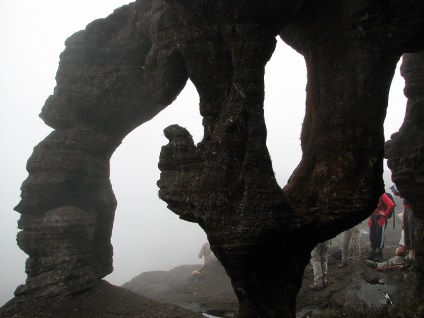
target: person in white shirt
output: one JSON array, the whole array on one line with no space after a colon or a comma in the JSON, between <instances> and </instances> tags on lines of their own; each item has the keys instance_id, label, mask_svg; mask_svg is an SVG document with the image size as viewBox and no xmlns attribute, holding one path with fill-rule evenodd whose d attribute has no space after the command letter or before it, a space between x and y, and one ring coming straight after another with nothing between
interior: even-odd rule
<instances>
[{"instance_id":1,"label":"person in white shirt","mask_svg":"<svg viewBox=\"0 0 424 318\"><path fill-rule=\"evenodd\" d=\"M215 262L217 261L217 259L210 248L210 244L207 242L202 245L202 246L199 252L198 257L200 258L204 257L204 262L203 266L196 270L191 273L194 275L198 275L202 273L206 268L210 266Z\"/></svg>"}]
</instances>

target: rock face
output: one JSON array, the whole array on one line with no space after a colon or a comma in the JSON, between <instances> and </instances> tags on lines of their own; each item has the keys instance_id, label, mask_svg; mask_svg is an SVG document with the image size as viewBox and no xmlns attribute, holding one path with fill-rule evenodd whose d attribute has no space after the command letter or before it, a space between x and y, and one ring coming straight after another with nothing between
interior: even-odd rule
<instances>
[{"instance_id":1,"label":"rock face","mask_svg":"<svg viewBox=\"0 0 424 318\"><path fill-rule=\"evenodd\" d=\"M385 155L388 160L388 165L392 172L392 179L401 190L402 195L410 202L411 208L414 213L416 225L416 234L417 240L415 248L417 257L420 264L424 264L424 156L424 85L424 52L413 54L404 54L401 70L401 73L405 80L405 95L408 99L405 115L404 122L398 132L392 135L390 140L385 144ZM424 276L424 266L419 266L417 270ZM420 280L418 288L424 288L423 282Z\"/></svg>"},{"instance_id":2,"label":"rock face","mask_svg":"<svg viewBox=\"0 0 424 318\"><path fill-rule=\"evenodd\" d=\"M139 0L117 10L105 19L96 20L68 39L61 57L54 94L47 99L40 116L54 131L34 149L27 166L29 176L22 186L22 200L15 209L20 213L18 244L29 256L26 266L28 277L25 285L18 288L15 294L35 297L73 294L93 287L97 281L112 271L112 247L110 241L116 204L109 178L109 159L123 138L135 128L153 117L174 100L190 77L200 95L200 110L205 131L203 141L195 146L188 131L175 125L164 129L170 143L162 148L159 165L162 172L159 182L160 196L182 219L198 223L206 231L212 249L226 270L239 302L238 317L294 317L297 296L310 251L318 242L332 237L366 217L384 190L382 178L384 150L383 125L391 80L398 60L404 52L424 51L424 5L422 1L331 0L326 2L293 0L241 1L208 0L200 1ZM305 56L308 72L306 111L301 138L303 157L283 192L276 182L266 144L266 128L263 115L264 69L274 50L277 35ZM408 107L408 123L398 136L413 136L417 142L402 142L402 154L397 154L395 137L387 156L400 190L415 200L414 209L417 217L423 218L422 171L421 109L422 56L412 54L405 57L404 74L415 74L407 85Z\"/></svg>"}]
</instances>

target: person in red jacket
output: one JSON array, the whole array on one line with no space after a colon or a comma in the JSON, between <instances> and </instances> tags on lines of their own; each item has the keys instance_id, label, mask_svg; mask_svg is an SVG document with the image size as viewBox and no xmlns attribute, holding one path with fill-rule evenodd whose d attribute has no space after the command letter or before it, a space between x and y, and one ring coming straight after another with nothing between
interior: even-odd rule
<instances>
[{"instance_id":1,"label":"person in red jacket","mask_svg":"<svg viewBox=\"0 0 424 318\"><path fill-rule=\"evenodd\" d=\"M368 259L379 263L382 259L382 252L384 247L385 235L385 230L387 223L387 219L390 214L393 210L395 205L393 201L388 197L389 196L385 193L380 196L379 201L377 207L373 212L369 218L368 223L370 230L370 235L371 249Z\"/></svg>"}]
</instances>

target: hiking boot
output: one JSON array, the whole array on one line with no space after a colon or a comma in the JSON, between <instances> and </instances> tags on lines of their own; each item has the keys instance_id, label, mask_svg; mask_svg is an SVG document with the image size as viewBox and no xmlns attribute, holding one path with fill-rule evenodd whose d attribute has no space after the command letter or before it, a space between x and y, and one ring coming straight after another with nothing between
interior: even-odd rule
<instances>
[{"instance_id":1,"label":"hiking boot","mask_svg":"<svg viewBox=\"0 0 424 318\"><path fill-rule=\"evenodd\" d=\"M320 291L324 289L325 288L324 283L316 283L312 285L309 285L309 289L315 291Z\"/></svg>"},{"instance_id":2,"label":"hiking boot","mask_svg":"<svg viewBox=\"0 0 424 318\"><path fill-rule=\"evenodd\" d=\"M377 252L376 253L376 257L375 255L374 261L379 262L381 262L383 259L383 248L378 248Z\"/></svg>"},{"instance_id":3,"label":"hiking boot","mask_svg":"<svg viewBox=\"0 0 424 318\"><path fill-rule=\"evenodd\" d=\"M328 286L327 274L323 274L322 279L323 284L324 288Z\"/></svg>"},{"instance_id":4,"label":"hiking boot","mask_svg":"<svg viewBox=\"0 0 424 318\"><path fill-rule=\"evenodd\" d=\"M377 262L376 262L366 259L365 261L364 259L364 264L368 266L369 267L373 268L377 268Z\"/></svg>"},{"instance_id":5,"label":"hiking boot","mask_svg":"<svg viewBox=\"0 0 424 318\"><path fill-rule=\"evenodd\" d=\"M375 250L371 250L373 251L370 251L367 257L365 258L369 260L375 259L373 258L377 255L376 254Z\"/></svg>"},{"instance_id":6,"label":"hiking boot","mask_svg":"<svg viewBox=\"0 0 424 318\"><path fill-rule=\"evenodd\" d=\"M349 264L347 262L343 261L340 263L339 263L337 267L339 268L343 268L347 266Z\"/></svg>"},{"instance_id":7,"label":"hiking boot","mask_svg":"<svg viewBox=\"0 0 424 318\"><path fill-rule=\"evenodd\" d=\"M368 260L371 260L375 262L381 262L382 260L382 255L381 255L377 253L374 258Z\"/></svg>"}]
</instances>

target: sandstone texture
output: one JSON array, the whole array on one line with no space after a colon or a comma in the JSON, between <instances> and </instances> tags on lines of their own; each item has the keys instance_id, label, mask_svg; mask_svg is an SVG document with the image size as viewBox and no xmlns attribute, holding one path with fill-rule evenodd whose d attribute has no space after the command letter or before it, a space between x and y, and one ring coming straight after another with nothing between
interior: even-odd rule
<instances>
[{"instance_id":1,"label":"sandstone texture","mask_svg":"<svg viewBox=\"0 0 424 318\"><path fill-rule=\"evenodd\" d=\"M66 40L66 48L61 55L54 94L47 99L40 116L54 131L36 146L27 164L29 175L22 185L22 198L15 210L20 213L18 245L29 257L26 264L27 282L16 290L17 298L69 297L96 288L102 278L113 271L113 251L111 240L116 201L109 178L109 160L125 136L173 102L190 78L200 95L200 112L203 117L204 139L195 146L188 130L176 125L165 128L164 132L169 141L160 154L159 196L181 219L199 224L206 232L212 249L230 278L238 302L237 317L295 317L297 297L311 250L317 243L330 238L366 218L374 208L384 189L382 174L385 155L401 193L410 199L417 222L417 258L421 272L424 264L423 154L423 97L424 5L423 1L332 0L328 1L290 0L242 1L212 0L197 1L139 0L115 10L109 17L95 21ZM306 110L301 136L302 160L283 189L276 182L266 144L267 132L263 113L265 65L273 53L278 36L304 56L307 67ZM396 65L402 55L408 102L405 123L384 147L383 127L390 85ZM422 289L422 278L415 285Z\"/></svg>"}]
</instances>

